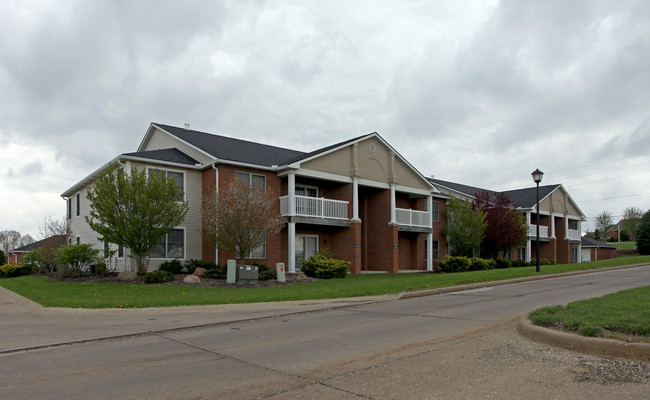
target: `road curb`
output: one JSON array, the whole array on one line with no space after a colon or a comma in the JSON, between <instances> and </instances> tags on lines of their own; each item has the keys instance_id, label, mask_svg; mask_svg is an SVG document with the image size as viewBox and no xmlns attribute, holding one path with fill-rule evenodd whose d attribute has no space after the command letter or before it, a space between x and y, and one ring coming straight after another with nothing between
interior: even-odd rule
<instances>
[{"instance_id":1,"label":"road curb","mask_svg":"<svg viewBox=\"0 0 650 400\"><path fill-rule=\"evenodd\" d=\"M648 266L647 262L646 263L636 264L603 268L591 269L579 271L574 271L563 273L550 274L509 279L503 280L453 286L434 289L428 289L403 292L398 293L397 299L405 299L430 296L447 293L486 288L510 284L522 283L541 280L558 278L593 273L602 272L625 269L631 269L639 267Z\"/></svg>"},{"instance_id":2,"label":"road curb","mask_svg":"<svg viewBox=\"0 0 650 400\"><path fill-rule=\"evenodd\" d=\"M624 358L639 361L650 362L650 344L642 343L632 343L609 339L587 337L533 325L531 321L527 318L523 318L518 325L517 330L521 335L534 341L569 350L594 355L619 358Z\"/></svg>"}]
</instances>

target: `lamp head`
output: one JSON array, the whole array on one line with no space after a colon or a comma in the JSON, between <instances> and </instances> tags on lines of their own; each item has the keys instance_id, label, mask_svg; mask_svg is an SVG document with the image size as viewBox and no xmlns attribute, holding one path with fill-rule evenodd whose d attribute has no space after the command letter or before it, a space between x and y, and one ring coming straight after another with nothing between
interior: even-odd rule
<instances>
[{"instance_id":1,"label":"lamp head","mask_svg":"<svg viewBox=\"0 0 650 400\"><path fill-rule=\"evenodd\" d=\"M535 183L539 184L542 180L543 174L544 176L543 172L538 169L537 169L531 174Z\"/></svg>"}]
</instances>

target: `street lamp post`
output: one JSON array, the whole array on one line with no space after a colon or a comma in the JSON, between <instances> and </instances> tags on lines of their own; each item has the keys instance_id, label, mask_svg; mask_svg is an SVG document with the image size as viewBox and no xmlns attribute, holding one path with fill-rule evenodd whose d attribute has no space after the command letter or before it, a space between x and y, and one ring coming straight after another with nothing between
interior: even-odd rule
<instances>
[{"instance_id":1,"label":"street lamp post","mask_svg":"<svg viewBox=\"0 0 650 400\"><path fill-rule=\"evenodd\" d=\"M536 272L540 272L540 243L539 236L540 224L539 195L539 185L542 180L543 172L538 169L536 169L532 174L533 179L537 186L536 191L536 208L537 216L536 239Z\"/></svg>"}]
</instances>

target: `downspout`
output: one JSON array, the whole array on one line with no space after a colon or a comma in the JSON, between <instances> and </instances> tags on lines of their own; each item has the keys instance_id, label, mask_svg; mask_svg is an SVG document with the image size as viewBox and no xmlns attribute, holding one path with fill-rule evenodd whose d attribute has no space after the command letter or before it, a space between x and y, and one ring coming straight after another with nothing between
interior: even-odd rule
<instances>
[{"instance_id":1,"label":"downspout","mask_svg":"<svg viewBox=\"0 0 650 400\"><path fill-rule=\"evenodd\" d=\"M218 194L219 180L219 171L217 167L216 166L216 162L215 162L211 165L215 172L215 196L216 198ZM219 265L219 252L217 243L215 241L215 264Z\"/></svg>"}]
</instances>

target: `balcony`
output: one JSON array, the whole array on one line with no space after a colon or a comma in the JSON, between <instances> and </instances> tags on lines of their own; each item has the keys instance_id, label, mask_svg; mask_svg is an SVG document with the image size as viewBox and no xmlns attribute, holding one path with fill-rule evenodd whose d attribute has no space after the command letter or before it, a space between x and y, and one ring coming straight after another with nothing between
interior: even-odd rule
<instances>
[{"instance_id":1,"label":"balcony","mask_svg":"<svg viewBox=\"0 0 650 400\"><path fill-rule=\"evenodd\" d=\"M396 221L400 227L431 228L431 216L428 211L423 211L408 209L396 208Z\"/></svg>"},{"instance_id":2,"label":"balcony","mask_svg":"<svg viewBox=\"0 0 650 400\"><path fill-rule=\"evenodd\" d=\"M546 226L539 226L539 234L540 238L548 239L549 238L548 231L549 228ZM531 237L536 237L537 235L537 228L536 230L537 225L530 225L529 227L529 231L528 236Z\"/></svg>"},{"instance_id":3,"label":"balcony","mask_svg":"<svg viewBox=\"0 0 650 400\"><path fill-rule=\"evenodd\" d=\"M281 216L293 216L323 219L342 220L348 220L348 201L337 200L295 195L295 209L292 214L289 204L289 196L284 196L280 197Z\"/></svg>"},{"instance_id":4,"label":"balcony","mask_svg":"<svg viewBox=\"0 0 650 400\"><path fill-rule=\"evenodd\" d=\"M575 230L569 229L567 232L567 238L572 241L580 241L581 239L581 232L577 230Z\"/></svg>"}]
</instances>

